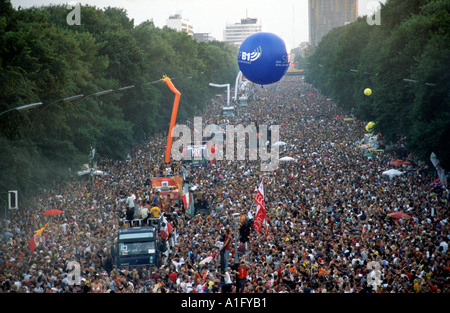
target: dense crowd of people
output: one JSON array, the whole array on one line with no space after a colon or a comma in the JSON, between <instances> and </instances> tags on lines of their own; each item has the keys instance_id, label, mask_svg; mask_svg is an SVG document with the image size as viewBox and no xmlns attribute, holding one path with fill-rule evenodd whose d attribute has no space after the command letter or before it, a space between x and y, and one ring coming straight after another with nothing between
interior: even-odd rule
<instances>
[{"instance_id":1,"label":"dense crowd of people","mask_svg":"<svg viewBox=\"0 0 450 313\"><path fill-rule=\"evenodd\" d=\"M289 156L294 160L279 163L277 170L261 172L261 160L230 161L217 159L205 168L186 168L181 162L163 163L166 133L162 133L131 149L125 161L99 160L97 166L105 175L75 179L33 198L29 207L22 207L1 223L0 268L0 292L33 293L224 293L228 292L263 293L449 293L448 214L448 196L436 181L435 171L409 151L405 156L406 165L390 165L391 161L398 158L395 149L369 155L355 143L364 137L367 121L347 120L334 117L346 115L340 108L299 77L286 77L276 84L252 87L255 93L248 107L240 108L239 116L227 118L230 124L280 125L280 139L287 144L279 147L279 157ZM135 196L136 215L143 206L161 200L161 212L174 213L174 245L159 268L118 268L114 263L111 248L115 242L121 219L126 214L130 193ZM156 198L147 180L154 175L180 175L183 170L188 170L197 189L205 194L202 214L188 214L182 206L165 197ZM255 215L255 192L262 180L264 188L267 223L259 233L251 225L251 217ZM223 122L220 110L223 100L215 99L202 113L204 125ZM77 284L71 283L67 263L78 261L81 279ZM246 228L248 240L239 239L235 247L235 213L241 214L237 228ZM36 230L44 228L37 247L32 252L28 242ZM390 178L381 173L391 168L398 168L405 174ZM389 212L404 212L412 217L408 219L389 217ZM44 217L41 213L50 209L60 209L62 214ZM214 253L212 260L204 265L199 262ZM229 236L227 248L217 245ZM228 258L225 267L221 261L225 253Z\"/></svg>"}]
</instances>

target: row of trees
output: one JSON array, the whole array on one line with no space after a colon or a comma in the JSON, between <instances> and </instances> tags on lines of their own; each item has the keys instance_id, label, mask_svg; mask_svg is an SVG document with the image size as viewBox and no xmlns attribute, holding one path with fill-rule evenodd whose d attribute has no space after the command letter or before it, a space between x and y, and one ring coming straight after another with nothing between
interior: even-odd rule
<instances>
[{"instance_id":1,"label":"row of trees","mask_svg":"<svg viewBox=\"0 0 450 313\"><path fill-rule=\"evenodd\" d=\"M71 11L65 5L58 5L15 10L8 0L0 0L0 112L31 103L42 102L40 107L26 111L12 111L0 116L0 190L18 189L27 194L67 176L69 167L74 174L82 163L87 163L89 153L94 146L98 155L104 158L120 159L125 156L129 147L162 130L168 129L174 95L164 83L154 83L166 75L171 78L182 95L178 115L178 121L188 118L203 109L217 90L208 86L209 82L233 82L238 72L236 59L237 49L231 44L216 41L205 43L196 41L185 33L166 28L158 28L149 20L136 26L124 10L110 7L104 9L88 6L81 6L81 25L68 25L67 16ZM85 96L71 101L60 100L80 94ZM114 90L100 96L96 92Z\"/></svg>"},{"instance_id":2,"label":"row of trees","mask_svg":"<svg viewBox=\"0 0 450 313\"><path fill-rule=\"evenodd\" d=\"M407 146L423 159L428 161L433 150L445 169L450 170L450 2L446 0L388 0L379 10L380 25L369 25L365 17L360 17L357 21L332 30L322 39L311 56L307 59L309 74L307 79L324 93L360 119L377 122L375 130L381 132L388 141L396 141L398 136L406 137ZM368 97L363 94L364 88L371 88L373 94Z\"/></svg>"}]
</instances>

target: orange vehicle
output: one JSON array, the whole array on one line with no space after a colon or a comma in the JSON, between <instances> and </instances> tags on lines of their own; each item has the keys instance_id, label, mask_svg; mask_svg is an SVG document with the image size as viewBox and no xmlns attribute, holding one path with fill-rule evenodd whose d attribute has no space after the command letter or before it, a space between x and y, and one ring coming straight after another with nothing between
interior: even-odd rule
<instances>
[{"instance_id":1,"label":"orange vehicle","mask_svg":"<svg viewBox=\"0 0 450 313\"><path fill-rule=\"evenodd\" d=\"M183 195L183 189L182 191L183 183L183 179L181 176L177 176L161 177L156 176L151 178L152 186L152 190L154 194L157 191L159 191L161 196L165 196L169 195L175 200L180 200Z\"/></svg>"}]
</instances>

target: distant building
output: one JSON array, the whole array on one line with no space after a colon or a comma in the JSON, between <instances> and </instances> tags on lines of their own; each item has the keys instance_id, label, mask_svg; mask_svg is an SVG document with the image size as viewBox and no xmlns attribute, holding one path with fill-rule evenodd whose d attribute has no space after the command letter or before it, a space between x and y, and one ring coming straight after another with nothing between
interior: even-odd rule
<instances>
[{"instance_id":1,"label":"distant building","mask_svg":"<svg viewBox=\"0 0 450 313\"><path fill-rule=\"evenodd\" d=\"M230 42L239 47L246 38L251 35L258 32L262 32L262 26L257 20L257 18L248 18L242 19L240 23L227 24L224 32L224 41Z\"/></svg>"},{"instance_id":2,"label":"distant building","mask_svg":"<svg viewBox=\"0 0 450 313\"><path fill-rule=\"evenodd\" d=\"M194 32L192 23L188 20L183 18L179 14L175 14L166 19L166 26L167 26L178 31L182 31L187 33L189 35L193 36Z\"/></svg>"},{"instance_id":3,"label":"distant building","mask_svg":"<svg viewBox=\"0 0 450 313\"><path fill-rule=\"evenodd\" d=\"M298 55L304 58L307 56L307 51L310 46L309 42L301 42L298 47Z\"/></svg>"},{"instance_id":4,"label":"distant building","mask_svg":"<svg viewBox=\"0 0 450 313\"><path fill-rule=\"evenodd\" d=\"M194 33L193 35L195 40L199 41L200 42L205 42L217 40L212 36L211 37L210 33Z\"/></svg>"},{"instance_id":5,"label":"distant building","mask_svg":"<svg viewBox=\"0 0 450 313\"><path fill-rule=\"evenodd\" d=\"M311 46L316 46L325 35L332 29L357 20L358 12L358 6L357 4L358 0L309 0L309 37Z\"/></svg>"}]
</instances>

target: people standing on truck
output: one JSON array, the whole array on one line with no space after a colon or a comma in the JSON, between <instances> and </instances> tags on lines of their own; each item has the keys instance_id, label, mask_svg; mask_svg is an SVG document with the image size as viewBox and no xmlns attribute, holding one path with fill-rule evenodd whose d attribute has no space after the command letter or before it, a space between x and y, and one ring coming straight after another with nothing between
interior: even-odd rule
<instances>
[{"instance_id":1,"label":"people standing on truck","mask_svg":"<svg viewBox=\"0 0 450 313\"><path fill-rule=\"evenodd\" d=\"M136 212L136 197L132 191L131 192L130 190L129 195L126 200L127 210L127 211L129 210L133 211L133 216ZM128 217L128 214L132 214L131 213L127 213L127 215Z\"/></svg>"},{"instance_id":2,"label":"people standing on truck","mask_svg":"<svg viewBox=\"0 0 450 313\"><path fill-rule=\"evenodd\" d=\"M135 205L136 196L132 193L134 192L132 192L130 190L129 195L126 200L126 204L128 208L132 208L134 211Z\"/></svg>"},{"instance_id":3,"label":"people standing on truck","mask_svg":"<svg viewBox=\"0 0 450 313\"><path fill-rule=\"evenodd\" d=\"M154 205L161 207L162 203L162 199L160 195L160 191L156 191L156 193L153 197L152 200Z\"/></svg>"},{"instance_id":4,"label":"people standing on truck","mask_svg":"<svg viewBox=\"0 0 450 313\"><path fill-rule=\"evenodd\" d=\"M167 195L166 197L163 197L161 201L161 208L163 212L170 212L170 200Z\"/></svg>"},{"instance_id":5,"label":"people standing on truck","mask_svg":"<svg viewBox=\"0 0 450 313\"><path fill-rule=\"evenodd\" d=\"M148 200L147 202L140 210L139 215L142 220L142 225L147 225L147 223L149 216L149 211L150 203Z\"/></svg>"},{"instance_id":6,"label":"people standing on truck","mask_svg":"<svg viewBox=\"0 0 450 313\"><path fill-rule=\"evenodd\" d=\"M135 212L134 211L134 207L132 208L128 207L125 214L126 216L126 220L127 220L129 224L129 228L130 227L134 226L132 224L132 220L133 222Z\"/></svg>"},{"instance_id":7,"label":"people standing on truck","mask_svg":"<svg viewBox=\"0 0 450 313\"><path fill-rule=\"evenodd\" d=\"M150 214L150 218L158 218L160 214L161 211L159 206L154 205L150 210L149 212Z\"/></svg>"},{"instance_id":8,"label":"people standing on truck","mask_svg":"<svg viewBox=\"0 0 450 313\"><path fill-rule=\"evenodd\" d=\"M169 208L168 212L171 213L172 213L176 212L178 215L180 207L180 206L177 202L173 197L170 197L168 202Z\"/></svg>"}]
</instances>

